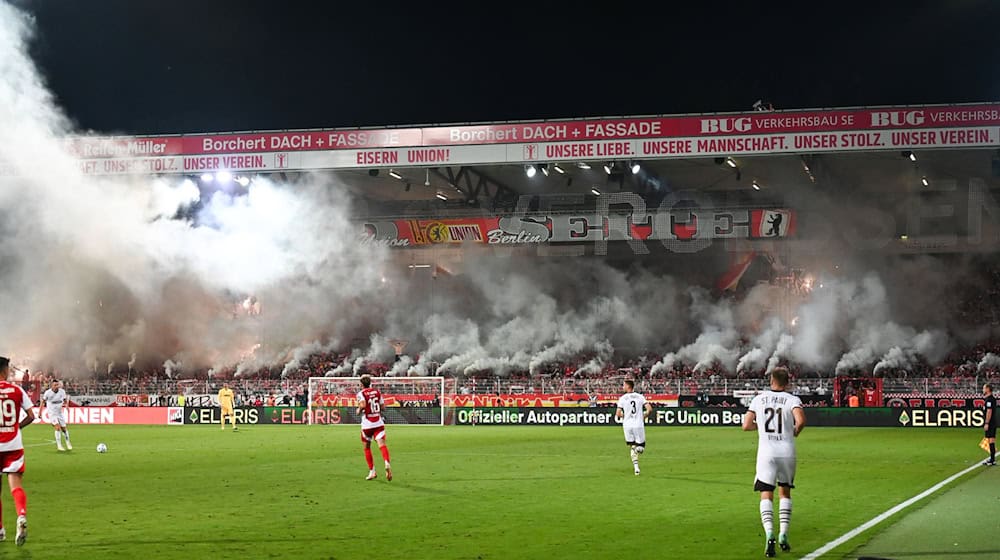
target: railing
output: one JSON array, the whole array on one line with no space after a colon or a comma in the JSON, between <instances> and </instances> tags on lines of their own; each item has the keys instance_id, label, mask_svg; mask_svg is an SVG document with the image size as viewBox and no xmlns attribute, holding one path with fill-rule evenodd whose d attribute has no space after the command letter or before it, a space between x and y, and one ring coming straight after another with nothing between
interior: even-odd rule
<instances>
[{"instance_id":1,"label":"railing","mask_svg":"<svg viewBox=\"0 0 1000 560\"><path fill-rule=\"evenodd\" d=\"M615 375L603 377L587 378L544 376L529 378L483 377L451 378L446 381L446 392L469 394L617 394L622 392L622 383L626 376ZM217 392L222 386L222 381L208 380L161 380L121 381L65 380L65 388L70 395L150 394L154 395L209 394ZM769 387L768 380L761 378L733 379L720 377L710 378L639 378L636 384L636 391L652 394L685 394L731 395L738 390L762 390ZM1000 388L1000 373L956 378L913 378L909 379L889 378L883 379L883 393L923 393L935 395L961 394L965 395L980 394L984 383L991 382ZM234 392L245 395L294 394L307 392L307 382L302 380L259 379L228 380ZM790 389L800 394L830 394L834 388L833 377L792 380Z\"/></svg>"}]
</instances>

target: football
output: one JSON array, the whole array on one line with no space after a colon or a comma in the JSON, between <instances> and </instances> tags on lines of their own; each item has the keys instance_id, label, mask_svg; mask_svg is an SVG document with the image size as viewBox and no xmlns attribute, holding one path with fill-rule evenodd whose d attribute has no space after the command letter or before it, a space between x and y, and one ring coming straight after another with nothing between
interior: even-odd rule
<instances>
[{"instance_id":1,"label":"football","mask_svg":"<svg viewBox=\"0 0 1000 560\"><path fill-rule=\"evenodd\" d=\"M97 453L106 453L108 450L107 444L103 443L99 443L96 448Z\"/></svg>"}]
</instances>

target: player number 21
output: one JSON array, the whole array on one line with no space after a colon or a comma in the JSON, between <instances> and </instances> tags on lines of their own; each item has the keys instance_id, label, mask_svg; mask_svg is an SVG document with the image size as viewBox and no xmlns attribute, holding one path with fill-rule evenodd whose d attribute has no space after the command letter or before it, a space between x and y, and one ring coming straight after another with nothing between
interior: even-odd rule
<instances>
[{"instance_id":1,"label":"player number 21","mask_svg":"<svg viewBox=\"0 0 1000 560\"><path fill-rule=\"evenodd\" d=\"M3 427L11 427L18 423L19 417L19 412L16 404L13 400L3 399L0 403L0 424Z\"/></svg>"},{"instance_id":2,"label":"player number 21","mask_svg":"<svg viewBox=\"0 0 1000 560\"><path fill-rule=\"evenodd\" d=\"M770 433L776 432L779 434L783 434L783 417L781 408L773 409L775 408L767 408L764 410L765 414L765 419L764 428L765 432ZM773 429L772 422L776 419L777 421L777 430Z\"/></svg>"}]
</instances>

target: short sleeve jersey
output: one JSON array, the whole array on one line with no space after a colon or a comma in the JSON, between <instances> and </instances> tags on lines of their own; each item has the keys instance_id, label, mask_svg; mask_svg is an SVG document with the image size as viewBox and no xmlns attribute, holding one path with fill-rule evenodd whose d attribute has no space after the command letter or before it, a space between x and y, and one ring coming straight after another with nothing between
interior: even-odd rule
<instances>
[{"instance_id":1,"label":"short sleeve jersey","mask_svg":"<svg viewBox=\"0 0 1000 560\"><path fill-rule=\"evenodd\" d=\"M367 429L382 426L384 425L382 414L384 403L380 390L370 387L364 389L357 394L357 398L359 405L363 405L362 428Z\"/></svg>"},{"instance_id":2,"label":"short sleeve jersey","mask_svg":"<svg viewBox=\"0 0 1000 560\"><path fill-rule=\"evenodd\" d=\"M51 388L46 390L42 397L45 403L46 408L50 415L56 415L61 414L64 405L67 399L67 395L64 389L61 388L57 391L53 391Z\"/></svg>"},{"instance_id":3,"label":"short sleeve jersey","mask_svg":"<svg viewBox=\"0 0 1000 560\"><path fill-rule=\"evenodd\" d=\"M802 407L802 403L799 397L786 392L780 392L767 390L760 393L753 398L748 409L754 412L759 436L758 455L774 457L795 457L795 451L794 418L793 409Z\"/></svg>"},{"instance_id":4,"label":"short sleeve jersey","mask_svg":"<svg viewBox=\"0 0 1000 560\"><path fill-rule=\"evenodd\" d=\"M23 449L20 426L21 410L31 410L33 403L25 391L19 387L6 381L0 381L0 451L14 451Z\"/></svg>"},{"instance_id":5,"label":"short sleeve jersey","mask_svg":"<svg viewBox=\"0 0 1000 560\"><path fill-rule=\"evenodd\" d=\"M644 422L643 418L646 401L642 394L634 392L630 392L622 395L618 400L617 407L623 410L623 426L628 427L641 426Z\"/></svg>"}]
</instances>

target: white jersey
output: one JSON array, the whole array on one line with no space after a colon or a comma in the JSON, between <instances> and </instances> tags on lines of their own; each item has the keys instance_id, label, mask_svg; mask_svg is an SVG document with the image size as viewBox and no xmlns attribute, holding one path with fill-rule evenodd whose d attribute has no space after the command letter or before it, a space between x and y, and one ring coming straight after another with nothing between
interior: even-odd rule
<instances>
[{"instance_id":1,"label":"white jersey","mask_svg":"<svg viewBox=\"0 0 1000 560\"><path fill-rule=\"evenodd\" d=\"M631 392L622 395L618 400L617 407L623 410L624 414L623 419L623 427L631 427L644 426L644 409L646 401L643 395L635 392Z\"/></svg>"},{"instance_id":2,"label":"white jersey","mask_svg":"<svg viewBox=\"0 0 1000 560\"><path fill-rule=\"evenodd\" d=\"M41 399L45 402L46 409L50 415L61 415L62 413L64 404L68 401L68 397L64 389L61 388L54 392L51 388L46 390Z\"/></svg>"},{"instance_id":3,"label":"white jersey","mask_svg":"<svg viewBox=\"0 0 1000 560\"><path fill-rule=\"evenodd\" d=\"M802 407L802 403L799 397L786 392L779 392L768 390L760 393L753 398L749 406L749 410L755 413L759 436L758 457L796 457L794 430L795 424L793 409Z\"/></svg>"}]
</instances>

